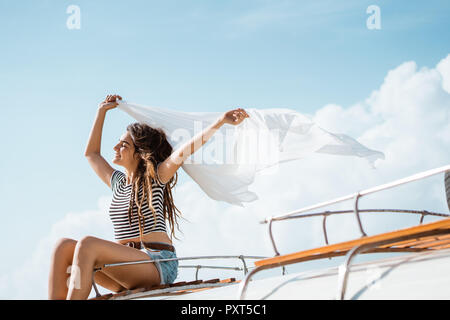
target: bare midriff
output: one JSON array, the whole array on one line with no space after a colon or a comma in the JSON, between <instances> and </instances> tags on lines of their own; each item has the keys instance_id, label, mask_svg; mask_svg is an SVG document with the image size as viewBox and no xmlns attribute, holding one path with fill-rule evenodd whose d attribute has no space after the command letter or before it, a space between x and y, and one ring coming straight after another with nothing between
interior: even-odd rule
<instances>
[{"instance_id":1,"label":"bare midriff","mask_svg":"<svg viewBox=\"0 0 450 320\"><path fill-rule=\"evenodd\" d=\"M153 232L148 234L143 235L143 237L142 241L145 242L159 242L168 244L172 244L172 242L166 232ZM139 236L135 238L119 240L118 239L118 243L122 244L126 244L128 242L140 242L141 240Z\"/></svg>"}]
</instances>

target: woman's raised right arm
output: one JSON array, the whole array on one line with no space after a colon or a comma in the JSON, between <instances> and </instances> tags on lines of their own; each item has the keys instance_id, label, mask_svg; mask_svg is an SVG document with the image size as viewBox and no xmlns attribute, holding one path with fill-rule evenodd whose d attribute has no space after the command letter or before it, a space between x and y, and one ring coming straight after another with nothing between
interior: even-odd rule
<instances>
[{"instance_id":1,"label":"woman's raised right arm","mask_svg":"<svg viewBox=\"0 0 450 320\"><path fill-rule=\"evenodd\" d=\"M110 182L111 176L114 170L109 164L101 155L101 142L103 126L106 114L108 110L115 108L119 104L116 102L116 98L122 99L120 96L114 96L108 95L104 101L100 104L96 114L96 117L92 128L89 137L85 152L85 156L89 163L96 173L104 183L111 187Z\"/></svg>"}]
</instances>

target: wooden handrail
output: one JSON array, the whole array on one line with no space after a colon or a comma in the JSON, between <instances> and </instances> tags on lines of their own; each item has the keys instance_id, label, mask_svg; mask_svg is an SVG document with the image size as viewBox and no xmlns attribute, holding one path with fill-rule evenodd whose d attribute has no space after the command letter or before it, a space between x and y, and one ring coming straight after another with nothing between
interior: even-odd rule
<instances>
[{"instance_id":1,"label":"wooden handrail","mask_svg":"<svg viewBox=\"0 0 450 320\"><path fill-rule=\"evenodd\" d=\"M417 235L419 238L421 234L426 234L430 231L436 231L436 234L441 234L446 233L441 229L447 229L450 234L450 217L439 221L433 222L385 233L364 237L357 239L311 249L293 253L277 256L270 258L255 261L254 264L258 267L266 265L284 265L291 264L309 257L313 259L317 256L321 256L334 253L340 255L354 247L366 244L385 241L388 242L379 247L388 247L389 240L392 240L391 246L400 240L397 240L405 236L410 236Z\"/></svg>"}]
</instances>

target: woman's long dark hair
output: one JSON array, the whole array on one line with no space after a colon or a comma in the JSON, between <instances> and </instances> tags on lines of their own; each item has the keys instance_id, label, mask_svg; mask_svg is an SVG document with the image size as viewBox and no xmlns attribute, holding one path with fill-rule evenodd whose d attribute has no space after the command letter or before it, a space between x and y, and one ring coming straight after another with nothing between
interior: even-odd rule
<instances>
[{"instance_id":1,"label":"woman's long dark hair","mask_svg":"<svg viewBox=\"0 0 450 320\"><path fill-rule=\"evenodd\" d=\"M145 218L142 213L142 209L145 199L153 214L155 225L157 220L155 210L152 204L152 180L156 179L156 170L158 165L170 156L173 150L172 147L167 140L166 135L162 129L158 128L154 128L144 123L133 123L127 126L127 130L130 134L135 147L135 155L140 159L136 171L136 176L133 183L128 214L130 225L131 222L133 203L136 203L138 209L139 229L142 240L145 223ZM172 189L176 184L178 177L178 173L177 173L165 184L163 195L163 209L164 219L169 221L171 230L170 235L175 238L175 224L179 230L178 220L181 213L175 205L172 196ZM142 196L139 200L139 189L142 184Z\"/></svg>"}]
</instances>

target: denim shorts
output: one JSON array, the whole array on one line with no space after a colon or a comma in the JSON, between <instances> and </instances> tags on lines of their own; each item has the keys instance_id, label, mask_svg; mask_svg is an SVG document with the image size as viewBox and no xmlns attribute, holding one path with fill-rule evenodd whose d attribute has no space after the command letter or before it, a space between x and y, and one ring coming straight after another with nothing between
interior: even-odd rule
<instances>
[{"instance_id":1,"label":"denim shorts","mask_svg":"<svg viewBox=\"0 0 450 320\"><path fill-rule=\"evenodd\" d=\"M159 272L161 281L160 283L161 285L168 284L172 284L176 278L178 274L178 260L173 260L175 261L171 261L161 262L155 261L154 263L157 268ZM141 250L146 252L152 260L165 259L169 259L176 258L176 253L168 250L154 250L145 248Z\"/></svg>"}]
</instances>

